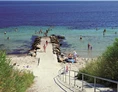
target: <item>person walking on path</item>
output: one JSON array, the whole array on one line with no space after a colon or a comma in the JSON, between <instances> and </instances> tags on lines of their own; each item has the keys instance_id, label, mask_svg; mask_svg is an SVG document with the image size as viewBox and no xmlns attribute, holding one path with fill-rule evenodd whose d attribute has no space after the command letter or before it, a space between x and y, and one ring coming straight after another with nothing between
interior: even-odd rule
<instances>
[{"instance_id":1,"label":"person walking on path","mask_svg":"<svg viewBox=\"0 0 118 92\"><path fill-rule=\"evenodd\" d=\"M43 47L45 53L46 51L46 45L44 43Z\"/></svg>"},{"instance_id":2,"label":"person walking on path","mask_svg":"<svg viewBox=\"0 0 118 92\"><path fill-rule=\"evenodd\" d=\"M48 45L48 41L46 39L46 47Z\"/></svg>"}]
</instances>

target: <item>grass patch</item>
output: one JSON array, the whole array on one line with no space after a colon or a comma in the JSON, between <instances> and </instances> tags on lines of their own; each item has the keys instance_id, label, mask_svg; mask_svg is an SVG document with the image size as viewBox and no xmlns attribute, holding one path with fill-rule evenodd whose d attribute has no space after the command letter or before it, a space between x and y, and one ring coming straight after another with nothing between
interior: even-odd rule
<instances>
[{"instance_id":1,"label":"grass patch","mask_svg":"<svg viewBox=\"0 0 118 92\"><path fill-rule=\"evenodd\" d=\"M4 51L0 51L0 92L25 92L26 90L33 82L34 77L32 72L27 71L23 71L15 70L14 71L13 66L10 65L10 60L8 59L6 59L6 53Z\"/></svg>"}]
</instances>

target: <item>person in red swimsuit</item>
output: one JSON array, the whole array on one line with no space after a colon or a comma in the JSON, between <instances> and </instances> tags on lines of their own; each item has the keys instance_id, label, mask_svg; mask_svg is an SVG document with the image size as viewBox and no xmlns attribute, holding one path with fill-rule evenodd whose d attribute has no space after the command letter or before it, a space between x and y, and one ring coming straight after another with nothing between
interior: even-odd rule
<instances>
[{"instance_id":1,"label":"person in red swimsuit","mask_svg":"<svg viewBox=\"0 0 118 92\"><path fill-rule=\"evenodd\" d=\"M44 43L43 49L44 47L44 52L46 52L46 45Z\"/></svg>"}]
</instances>

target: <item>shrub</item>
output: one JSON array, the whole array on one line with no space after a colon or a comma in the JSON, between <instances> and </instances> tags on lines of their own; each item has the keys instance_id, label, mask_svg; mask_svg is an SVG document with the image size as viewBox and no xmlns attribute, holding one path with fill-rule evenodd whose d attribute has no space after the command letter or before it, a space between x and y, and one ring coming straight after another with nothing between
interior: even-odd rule
<instances>
[{"instance_id":1,"label":"shrub","mask_svg":"<svg viewBox=\"0 0 118 92\"><path fill-rule=\"evenodd\" d=\"M113 80L118 81L118 71L117 73L118 69L118 39L115 39L115 40L112 46L107 47L106 51L99 57L98 56L97 60L86 65L87 66L79 71L85 73L92 75L101 77ZM80 74L78 72L78 78L80 78ZM91 78L86 79L89 81L91 81ZM99 82L101 82L100 80Z\"/></svg>"}]
</instances>

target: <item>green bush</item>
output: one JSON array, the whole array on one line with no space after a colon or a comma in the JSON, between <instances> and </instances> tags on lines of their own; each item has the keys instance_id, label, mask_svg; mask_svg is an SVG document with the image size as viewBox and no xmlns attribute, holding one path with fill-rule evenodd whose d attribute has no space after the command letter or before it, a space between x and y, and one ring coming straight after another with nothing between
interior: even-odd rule
<instances>
[{"instance_id":1,"label":"green bush","mask_svg":"<svg viewBox=\"0 0 118 92\"><path fill-rule=\"evenodd\" d=\"M25 92L28 87L33 83L33 79L34 79L33 73L27 71L23 71L15 70L12 68L14 67L9 64L10 62L10 60L8 59L6 59L6 53L4 51L0 51L0 92Z\"/></svg>"},{"instance_id":2,"label":"green bush","mask_svg":"<svg viewBox=\"0 0 118 92\"><path fill-rule=\"evenodd\" d=\"M112 46L107 47L106 51L99 57L98 56L97 60L90 63L86 65L87 66L79 71L85 73L92 75L101 77L113 80L118 81L118 39L115 39L115 41ZM87 81L91 81L92 82L90 77L89 79L88 77ZM79 72L78 74L78 78L81 78ZM98 81L101 82L103 81Z\"/></svg>"}]
</instances>

